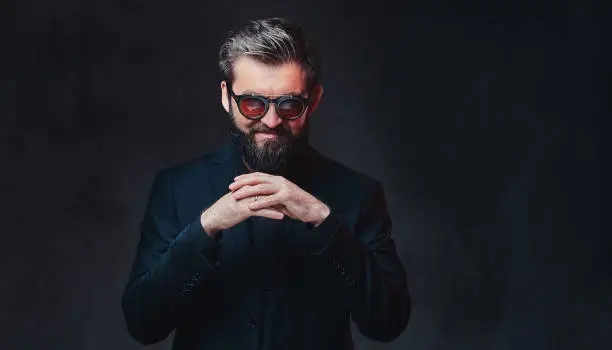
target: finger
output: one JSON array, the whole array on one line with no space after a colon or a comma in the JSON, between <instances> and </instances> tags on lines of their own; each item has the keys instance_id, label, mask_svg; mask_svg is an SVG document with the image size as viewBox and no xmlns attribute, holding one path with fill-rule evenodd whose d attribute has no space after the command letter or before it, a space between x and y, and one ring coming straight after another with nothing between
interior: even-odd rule
<instances>
[{"instance_id":1,"label":"finger","mask_svg":"<svg viewBox=\"0 0 612 350\"><path fill-rule=\"evenodd\" d=\"M240 179L246 178L254 176L272 176L272 175L262 172L253 172L251 173L243 174L239 175L234 178L235 180Z\"/></svg>"},{"instance_id":2,"label":"finger","mask_svg":"<svg viewBox=\"0 0 612 350\"><path fill-rule=\"evenodd\" d=\"M279 206L274 206L273 209L278 211L284 214L284 215L293 219L296 219L296 217L290 213L288 209L284 206L278 205Z\"/></svg>"},{"instance_id":3,"label":"finger","mask_svg":"<svg viewBox=\"0 0 612 350\"><path fill-rule=\"evenodd\" d=\"M265 208L263 209L257 210L252 212L252 216L257 216L264 217L272 219L279 219L277 220L283 219L284 215L283 213L273 209Z\"/></svg>"},{"instance_id":4,"label":"finger","mask_svg":"<svg viewBox=\"0 0 612 350\"><path fill-rule=\"evenodd\" d=\"M247 186L243 187L239 190L235 191L232 195L237 201L241 199L258 195L268 195L276 193L279 187L271 184L259 184L254 186Z\"/></svg>"},{"instance_id":5,"label":"finger","mask_svg":"<svg viewBox=\"0 0 612 350\"><path fill-rule=\"evenodd\" d=\"M252 210L258 210L264 208L273 207L273 206L281 204L277 195L272 195L264 197L258 199L257 201L253 201L249 204L249 208Z\"/></svg>"},{"instance_id":6,"label":"finger","mask_svg":"<svg viewBox=\"0 0 612 350\"><path fill-rule=\"evenodd\" d=\"M273 183L273 179L271 177L267 176L251 176L253 177L243 178L239 180L236 180L229 185L229 190L234 191L246 185L255 185L263 183Z\"/></svg>"},{"instance_id":7,"label":"finger","mask_svg":"<svg viewBox=\"0 0 612 350\"><path fill-rule=\"evenodd\" d=\"M244 192L250 191L248 190L253 186L247 185L246 185L235 191L230 191L229 194L234 200L238 201L240 199L235 196Z\"/></svg>"},{"instance_id":8,"label":"finger","mask_svg":"<svg viewBox=\"0 0 612 350\"><path fill-rule=\"evenodd\" d=\"M268 208L270 208L277 211L281 213L285 216L294 219L298 219L293 215L292 215L286 207L282 205L277 205L273 206Z\"/></svg>"}]
</instances>

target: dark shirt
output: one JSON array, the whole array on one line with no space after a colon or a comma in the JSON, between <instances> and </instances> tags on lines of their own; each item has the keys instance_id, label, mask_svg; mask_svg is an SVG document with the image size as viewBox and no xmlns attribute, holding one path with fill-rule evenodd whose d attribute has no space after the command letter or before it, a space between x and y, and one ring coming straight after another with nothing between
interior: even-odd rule
<instances>
[{"instance_id":1,"label":"dark shirt","mask_svg":"<svg viewBox=\"0 0 612 350\"><path fill-rule=\"evenodd\" d=\"M130 278L122 299L123 310L130 334L142 344L151 344L161 341L175 331L173 350L201 349L353 349L350 327L351 317L364 335L379 341L392 341L405 329L411 312L405 272L391 237L391 224L381 183L329 159L309 147L286 177L325 203L332 209L330 215L317 227L287 217L277 220L254 216L220 233L215 240L204 232L200 223L200 213L229 191L228 186L236 175L248 172L232 142L218 151L191 162L159 172L154 181L144 219L141 225L141 236Z\"/></svg>"}]
</instances>

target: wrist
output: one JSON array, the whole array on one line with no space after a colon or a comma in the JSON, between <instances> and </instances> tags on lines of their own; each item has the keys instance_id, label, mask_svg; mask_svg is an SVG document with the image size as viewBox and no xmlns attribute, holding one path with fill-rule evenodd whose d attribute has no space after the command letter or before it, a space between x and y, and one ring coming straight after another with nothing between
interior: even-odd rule
<instances>
[{"instance_id":1,"label":"wrist","mask_svg":"<svg viewBox=\"0 0 612 350\"><path fill-rule=\"evenodd\" d=\"M200 223L204 231L209 236L214 238L219 230L214 224L214 222L207 211L205 211L201 214L200 219Z\"/></svg>"},{"instance_id":2,"label":"wrist","mask_svg":"<svg viewBox=\"0 0 612 350\"><path fill-rule=\"evenodd\" d=\"M323 203L321 203L320 207L318 210L318 220L312 223L315 227L319 226L322 222L324 222L330 214L331 211L329 207Z\"/></svg>"}]
</instances>

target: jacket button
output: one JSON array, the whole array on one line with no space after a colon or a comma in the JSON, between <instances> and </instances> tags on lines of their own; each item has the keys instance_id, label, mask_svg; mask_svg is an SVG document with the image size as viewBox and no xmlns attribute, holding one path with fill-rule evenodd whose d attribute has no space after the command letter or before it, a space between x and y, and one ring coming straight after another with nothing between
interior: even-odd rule
<instances>
[{"instance_id":1,"label":"jacket button","mask_svg":"<svg viewBox=\"0 0 612 350\"><path fill-rule=\"evenodd\" d=\"M181 291L183 296L188 296L192 291L194 287L194 285L190 283L188 283L184 285Z\"/></svg>"},{"instance_id":2,"label":"jacket button","mask_svg":"<svg viewBox=\"0 0 612 350\"><path fill-rule=\"evenodd\" d=\"M249 320L249 325L251 328L255 328L257 325L257 319L258 318L254 317Z\"/></svg>"},{"instance_id":3,"label":"jacket button","mask_svg":"<svg viewBox=\"0 0 612 350\"><path fill-rule=\"evenodd\" d=\"M355 285L355 279L351 276L349 275L347 278L348 286L350 287L354 287Z\"/></svg>"}]
</instances>

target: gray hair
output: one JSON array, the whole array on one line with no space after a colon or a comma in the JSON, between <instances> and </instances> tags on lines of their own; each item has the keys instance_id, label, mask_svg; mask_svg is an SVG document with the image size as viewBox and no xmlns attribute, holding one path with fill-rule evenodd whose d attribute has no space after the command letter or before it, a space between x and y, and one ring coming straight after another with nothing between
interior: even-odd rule
<instances>
[{"instance_id":1,"label":"gray hair","mask_svg":"<svg viewBox=\"0 0 612 350\"><path fill-rule=\"evenodd\" d=\"M318 83L321 67L316 49L313 44L305 36L300 27L283 18L270 18L261 20L255 20L229 33L228 37L222 45L219 52L219 67L225 79L230 83L234 81L233 65L239 57L248 56L266 64L276 65L294 61L301 65L307 76L307 85L310 90Z\"/></svg>"}]
</instances>

